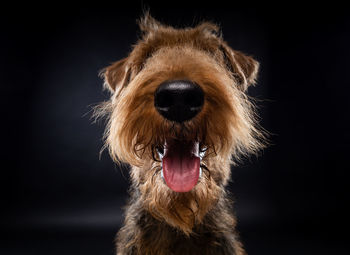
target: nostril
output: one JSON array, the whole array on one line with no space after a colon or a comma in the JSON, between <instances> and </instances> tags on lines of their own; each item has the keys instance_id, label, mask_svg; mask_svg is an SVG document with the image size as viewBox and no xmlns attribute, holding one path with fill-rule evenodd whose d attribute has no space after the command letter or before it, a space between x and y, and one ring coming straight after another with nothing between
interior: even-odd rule
<instances>
[{"instance_id":1,"label":"nostril","mask_svg":"<svg viewBox=\"0 0 350 255\"><path fill-rule=\"evenodd\" d=\"M190 109L196 109L202 107L204 102L204 98L203 94L201 90L194 90L192 91L191 91L185 95L185 104L192 108Z\"/></svg>"},{"instance_id":2,"label":"nostril","mask_svg":"<svg viewBox=\"0 0 350 255\"><path fill-rule=\"evenodd\" d=\"M173 103L173 96L167 91L160 91L156 96L156 101L155 99L156 107L159 108L164 108L164 111L167 107L168 109Z\"/></svg>"}]
</instances>

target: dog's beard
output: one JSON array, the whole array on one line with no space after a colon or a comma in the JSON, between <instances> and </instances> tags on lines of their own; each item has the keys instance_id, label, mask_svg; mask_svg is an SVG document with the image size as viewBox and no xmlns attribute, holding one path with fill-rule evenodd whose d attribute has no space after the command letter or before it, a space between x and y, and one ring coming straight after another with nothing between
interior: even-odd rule
<instances>
[{"instance_id":1,"label":"dog's beard","mask_svg":"<svg viewBox=\"0 0 350 255\"><path fill-rule=\"evenodd\" d=\"M202 178L199 178L194 187L189 192L176 192L168 186L161 176L161 162L153 162L153 166L150 170L149 165L145 166L145 169L137 169L141 177L141 182L138 182L138 187L141 192L141 196L140 198L144 207L152 216L161 221L165 221L170 225L182 231L187 235L191 234L194 226L201 223L207 213L217 202L223 191L222 187L214 179L207 167L203 169ZM202 163L201 168L205 167Z\"/></svg>"},{"instance_id":2,"label":"dog's beard","mask_svg":"<svg viewBox=\"0 0 350 255\"><path fill-rule=\"evenodd\" d=\"M249 108L244 107L245 103L238 98L231 100L227 98L217 98L215 93L208 100L206 108L195 118L190 121L180 124L168 121L161 117L155 110L153 106L153 101L145 102L123 96L111 109L111 115L106 134L106 143L114 160L130 163L133 167L131 174L133 185L141 194L140 199L144 208L156 218L167 223L172 226L182 230L186 234L190 234L194 225L201 223L205 215L217 202L229 178L229 166L232 153L237 158L246 152L258 147L251 124ZM163 148L164 165L168 170L162 170L162 160L157 153L157 147ZM181 146L166 148L165 144L176 140L180 141ZM198 164L197 154L206 148L206 154L202 161ZM203 172L202 178L199 178L198 169L207 170ZM189 167L185 169L178 166L188 162ZM161 176L162 171L163 176L167 175L166 185ZM177 185L177 180L187 185ZM174 152L174 148L179 148L183 150ZM190 178L184 177L186 173L190 173ZM188 141L189 145L183 145L184 141ZM244 115L248 118L240 118Z\"/></svg>"}]
</instances>

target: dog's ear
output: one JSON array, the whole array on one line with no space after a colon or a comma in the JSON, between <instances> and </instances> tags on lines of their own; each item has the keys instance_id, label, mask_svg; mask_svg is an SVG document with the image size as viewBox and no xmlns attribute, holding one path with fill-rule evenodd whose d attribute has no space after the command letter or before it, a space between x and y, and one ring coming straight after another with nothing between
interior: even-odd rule
<instances>
[{"instance_id":1,"label":"dog's ear","mask_svg":"<svg viewBox=\"0 0 350 255\"><path fill-rule=\"evenodd\" d=\"M114 91L118 90L124 86L129 82L130 76L130 68L128 68L127 62L128 58L125 58L118 61L107 67L101 72L102 76L104 79L104 86L110 90L112 92L116 92Z\"/></svg>"},{"instance_id":2,"label":"dog's ear","mask_svg":"<svg viewBox=\"0 0 350 255\"><path fill-rule=\"evenodd\" d=\"M238 87L243 91L246 91L249 86L255 84L259 67L259 63L251 57L246 55L241 52L233 50L227 45L224 44L220 47L223 53L224 59L228 67L233 74L234 77L236 78Z\"/></svg>"}]
</instances>

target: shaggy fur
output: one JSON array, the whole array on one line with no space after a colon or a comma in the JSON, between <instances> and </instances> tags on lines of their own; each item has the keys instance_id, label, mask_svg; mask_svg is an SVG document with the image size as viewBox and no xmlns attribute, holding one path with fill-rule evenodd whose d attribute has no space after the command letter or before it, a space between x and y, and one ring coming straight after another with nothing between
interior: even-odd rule
<instances>
[{"instance_id":1,"label":"shaggy fur","mask_svg":"<svg viewBox=\"0 0 350 255\"><path fill-rule=\"evenodd\" d=\"M215 24L204 22L193 28L176 29L162 24L146 14L139 24L143 33L141 38L133 48L128 57L116 62L104 70L105 85L112 93L111 100L100 105L96 112L97 116L107 115L109 119L105 135L106 146L115 162L124 162L131 165L131 199L126 210L125 223L117 235L117 254L230 254L241 255L245 253L235 231L235 221L225 188L230 178L230 164L234 164L244 155L257 152L262 146L263 135L257 127L253 105L245 93L248 86L255 83L259 64L252 58L230 48L220 34L219 29ZM162 147L168 138L174 138L200 142L200 150L206 152L201 164L203 175L199 182L191 191L184 193L177 193L168 188L160 176L161 163L156 150ZM180 124L164 119L154 107L154 94L158 86L166 80L189 79L200 85L205 94L205 102L202 110L195 118Z\"/></svg>"}]
</instances>

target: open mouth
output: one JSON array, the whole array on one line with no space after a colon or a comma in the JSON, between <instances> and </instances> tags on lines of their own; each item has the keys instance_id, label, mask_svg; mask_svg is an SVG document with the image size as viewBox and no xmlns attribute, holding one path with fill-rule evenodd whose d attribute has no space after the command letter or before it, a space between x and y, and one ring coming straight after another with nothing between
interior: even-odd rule
<instances>
[{"instance_id":1,"label":"open mouth","mask_svg":"<svg viewBox=\"0 0 350 255\"><path fill-rule=\"evenodd\" d=\"M165 182L169 188L176 192L188 192L194 188L198 182L202 175L201 162L204 152L200 152L200 147L198 142L184 141L174 139L172 140L167 140L164 145L164 149L158 149L159 156L162 161L162 171L161 169L162 176Z\"/></svg>"}]
</instances>

